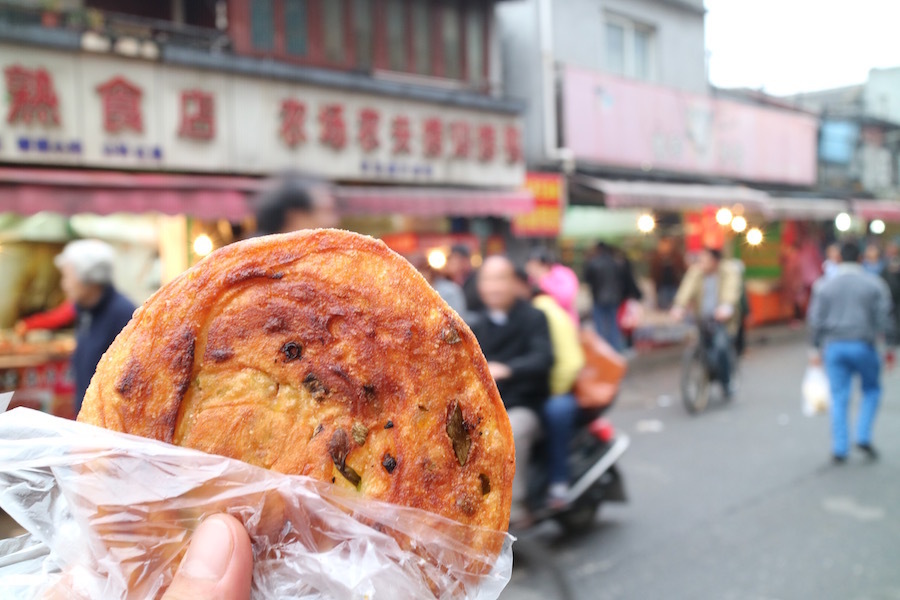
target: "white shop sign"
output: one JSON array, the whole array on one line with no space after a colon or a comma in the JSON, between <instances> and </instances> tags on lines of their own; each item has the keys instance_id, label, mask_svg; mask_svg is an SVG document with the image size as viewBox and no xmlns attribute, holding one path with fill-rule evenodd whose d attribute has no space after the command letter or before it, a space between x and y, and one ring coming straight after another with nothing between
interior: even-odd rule
<instances>
[{"instance_id":1,"label":"white shop sign","mask_svg":"<svg viewBox=\"0 0 900 600\"><path fill-rule=\"evenodd\" d=\"M90 54L70 54L0 45L0 67L4 91L0 106L0 158L2 162L198 172L266 173L291 167L333 179L517 187L524 181L520 121L515 116L245 77Z\"/></svg>"}]
</instances>

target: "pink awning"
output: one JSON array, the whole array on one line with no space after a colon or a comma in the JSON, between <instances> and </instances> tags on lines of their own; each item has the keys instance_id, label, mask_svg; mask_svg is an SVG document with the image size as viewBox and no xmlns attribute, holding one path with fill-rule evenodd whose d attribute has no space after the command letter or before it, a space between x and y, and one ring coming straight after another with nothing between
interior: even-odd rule
<instances>
[{"instance_id":1,"label":"pink awning","mask_svg":"<svg viewBox=\"0 0 900 600\"><path fill-rule=\"evenodd\" d=\"M856 215L865 220L882 219L880 220L897 223L900 222L900 200L853 200L853 208Z\"/></svg>"},{"instance_id":2,"label":"pink awning","mask_svg":"<svg viewBox=\"0 0 900 600\"><path fill-rule=\"evenodd\" d=\"M187 214L197 218L240 220L251 214L252 210L248 200L259 188L259 180L244 177L70 170L54 170L0 167L0 212L15 212L21 214L32 214L47 211L70 215L81 213L109 214L120 212L136 213L157 212L168 214Z\"/></svg>"},{"instance_id":3,"label":"pink awning","mask_svg":"<svg viewBox=\"0 0 900 600\"><path fill-rule=\"evenodd\" d=\"M358 187L346 186L337 188L338 205L342 214L401 214L415 216L462 216L466 217L489 216L511 216L528 212L534 209L534 198L532 193L525 189L504 191L490 190L466 190L446 188L380 187Z\"/></svg>"}]
</instances>

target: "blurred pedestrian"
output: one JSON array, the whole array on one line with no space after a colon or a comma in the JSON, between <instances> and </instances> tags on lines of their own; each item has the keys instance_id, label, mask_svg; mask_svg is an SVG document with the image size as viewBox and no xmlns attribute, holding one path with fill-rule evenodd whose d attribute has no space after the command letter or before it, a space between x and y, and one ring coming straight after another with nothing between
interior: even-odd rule
<instances>
[{"instance_id":1,"label":"blurred pedestrian","mask_svg":"<svg viewBox=\"0 0 900 600\"><path fill-rule=\"evenodd\" d=\"M885 249L885 266L882 276L887 284L890 291L893 303L894 316L896 325L895 332L900 336L900 246L895 242L890 242Z\"/></svg>"},{"instance_id":2,"label":"blurred pedestrian","mask_svg":"<svg viewBox=\"0 0 900 600\"><path fill-rule=\"evenodd\" d=\"M683 255L676 246L673 239L669 237L663 237L659 242L650 260L650 275L655 287L657 307L666 311L670 309L679 285L687 269L686 263Z\"/></svg>"},{"instance_id":3,"label":"blurred pedestrian","mask_svg":"<svg viewBox=\"0 0 900 600\"><path fill-rule=\"evenodd\" d=\"M576 307L576 300L579 288L579 279L573 270L557 262L550 251L540 248L532 252L525 266L530 282L543 292L553 298L569 315L574 323L578 323L579 319Z\"/></svg>"},{"instance_id":4,"label":"blurred pedestrian","mask_svg":"<svg viewBox=\"0 0 900 600\"><path fill-rule=\"evenodd\" d=\"M877 276L881 276L885 267L885 262L882 260L880 248L877 244L871 243L866 246L862 264L863 268L868 272Z\"/></svg>"},{"instance_id":5,"label":"blurred pedestrian","mask_svg":"<svg viewBox=\"0 0 900 600\"><path fill-rule=\"evenodd\" d=\"M115 289L112 282L115 253L112 247L100 240L80 240L69 243L54 261L61 272L61 286L68 300L74 304L77 312L76 347L72 357L72 366L75 382L75 414L79 412L84 396L99 360L132 316L135 306Z\"/></svg>"},{"instance_id":6,"label":"blurred pedestrian","mask_svg":"<svg viewBox=\"0 0 900 600\"><path fill-rule=\"evenodd\" d=\"M829 278L836 274L837 270L837 266L841 263L841 248L839 243L832 243L826 249L826 258L822 265L823 275L825 278Z\"/></svg>"},{"instance_id":7,"label":"blurred pedestrian","mask_svg":"<svg viewBox=\"0 0 900 600\"><path fill-rule=\"evenodd\" d=\"M464 292L460 286L429 265L425 256L419 253L409 257L409 261L419 272L446 303L454 310L455 310L464 321L468 321L469 317Z\"/></svg>"},{"instance_id":8,"label":"blurred pedestrian","mask_svg":"<svg viewBox=\"0 0 900 600\"><path fill-rule=\"evenodd\" d=\"M548 463L550 476L547 503L549 507L556 509L566 506L569 488L568 448L571 440L579 408L573 391L576 379L586 363L576 324L554 298L534 285L530 276L525 270L517 269L516 274L519 280L521 296L543 313L547 321L553 353L553 365L549 376L550 397L542 406L541 414L547 435Z\"/></svg>"},{"instance_id":9,"label":"blurred pedestrian","mask_svg":"<svg viewBox=\"0 0 900 600\"><path fill-rule=\"evenodd\" d=\"M268 189L258 197L255 211L258 235L266 235L308 229L336 227L339 222L335 199L332 188L325 182L294 174L286 174L268 181Z\"/></svg>"},{"instance_id":10,"label":"blurred pedestrian","mask_svg":"<svg viewBox=\"0 0 900 600\"><path fill-rule=\"evenodd\" d=\"M815 287L808 319L811 341L815 349L811 354L811 364L818 365L823 363L830 382L832 398L831 416L833 461L838 464L845 462L849 451L848 426L848 411L853 375L859 374L862 386L862 401L858 416L856 440L857 446L871 459L877 458L877 453L872 444L872 432L881 394L880 372L882 363L875 345L882 339L893 345L895 336L891 316L892 304L888 284L861 267L859 246L853 241L842 244L842 263L831 278L821 280ZM889 366L893 365L893 351L888 351L887 356Z\"/></svg>"},{"instance_id":11,"label":"blurred pedestrian","mask_svg":"<svg viewBox=\"0 0 900 600\"><path fill-rule=\"evenodd\" d=\"M621 352L624 347L624 339L618 323L618 313L625 296L625 280L620 263L617 259L613 248L604 242L599 242L597 246L594 256L588 260L584 274L584 278L591 290L593 301L593 314L595 326L599 335L605 339L615 350Z\"/></svg>"},{"instance_id":12,"label":"blurred pedestrian","mask_svg":"<svg viewBox=\"0 0 900 600\"><path fill-rule=\"evenodd\" d=\"M549 394L549 377L554 360L547 320L542 313L521 297L512 261L503 256L491 256L485 260L478 273L478 289L485 306L473 320L471 327L480 345L507 411L513 431L517 468L513 483L511 521L520 522L527 518L527 474L532 448L540 433L540 411Z\"/></svg>"},{"instance_id":13,"label":"blurred pedestrian","mask_svg":"<svg viewBox=\"0 0 900 600\"><path fill-rule=\"evenodd\" d=\"M671 314L677 319L683 319L690 308L695 316L712 327L712 337L709 351L717 366L718 376L727 396L731 396L733 392L731 373L734 367L732 363L732 348L735 348L735 339L739 330L741 314L742 273L735 261L723 260L721 250L714 248L706 248L700 254L697 263L689 268L676 295Z\"/></svg>"},{"instance_id":14,"label":"blurred pedestrian","mask_svg":"<svg viewBox=\"0 0 900 600\"><path fill-rule=\"evenodd\" d=\"M454 244L451 248L443 273L452 281L463 288L467 308L470 313L478 311L484 308L478 289L476 273L472 264L472 254L470 248L464 244Z\"/></svg>"}]
</instances>

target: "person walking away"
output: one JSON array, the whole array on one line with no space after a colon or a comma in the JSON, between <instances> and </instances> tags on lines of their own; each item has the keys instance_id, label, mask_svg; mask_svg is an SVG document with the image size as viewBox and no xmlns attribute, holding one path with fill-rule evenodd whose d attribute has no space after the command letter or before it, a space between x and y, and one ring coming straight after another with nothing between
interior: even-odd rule
<instances>
[{"instance_id":1,"label":"person walking away","mask_svg":"<svg viewBox=\"0 0 900 600\"><path fill-rule=\"evenodd\" d=\"M669 236L661 239L651 259L650 268L651 278L655 286L657 307L661 310L668 311L672 306L679 285L687 269L683 254L676 249L674 241Z\"/></svg>"},{"instance_id":2,"label":"person walking away","mask_svg":"<svg viewBox=\"0 0 900 600\"><path fill-rule=\"evenodd\" d=\"M865 270L870 273L877 276L881 276L885 267L885 263L881 257L881 252L877 244L872 243L867 245L865 251L862 265Z\"/></svg>"},{"instance_id":3,"label":"person walking away","mask_svg":"<svg viewBox=\"0 0 900 600\"><path fill-rule=\"evenodd\" d=\"M574 324L579 324L579 318L576 306L576 301L579 289L579 279L572 269L556 262L550 252L545 249L536 249L531 255L526 264L525 269L531 283L544 293L550 296L570 317Z\"/></svg>"},{"instance_id":4,"label":"person walking away","mask_svg":"<svg viewBox=\"0 0 900 600\"><path fill-rule=\"evenodd\" d=\"M533 286L531 278L525 270L516 269L516 273L520 286L520 295L543 313L547 320L554 360L549 379L550 397L542 407L541 414L547 435L549 478L547 505L551 508L557 509L566 506L569 488L568 448L573 432L579 408L573 392L576 380L585 363L585 358L576 327L569 314L548 294Z\"/></svg>"},{"instance_id":5,"label":"person walking away","mask_svg":"<svg viewBox=\"0 0 900 600\"><path fill-rule=\"evenodd\" d=\"M76 329L76 347L71 359L75 382L75 415L79 412L86 391L99 361L118 334L131 319L135 306L115 289L112 283L115 253L112 247L102 241L90 239L70 242L54 260L55 265L61 270L61 285L66 298L75 305L77 314Z\"/></svg>"},{"instance_id":6,"label":"person walking away","mask_svg":"<svg viewBox=\"0 0 900 600\"><path fill-rule=\"evenodd\" d=\"M464 321L469 322L469 317L464 292L460 286L444 276L429 265L425 256L420 252L409 257L409 261L425 279L429 284L438 294Z\"/></svg>"},{"instance_id":7,"label":"person walking away","mask_svg":"<svg viewBox=\"0 0 900 600\"><path fill-rule=\"evenodd\" d=\"M624 346L623 336L617 321L619 308L625 297L624 280L621 267L615 256L613 249L603 241L597 244L595 255L587 263L584 274L584 278L591 290L593 301L593 314L595 326L598 334L606 340L616 351L621 352Z\"/></svg>"},{"instance_id":8,"label":"person walking away","mask_svg":"<svg viewBox=\"0 0 900 600\"><path fill-rule=\"evenodd\" d=\"M836 274L837 267L841 262L841 249L840 244L832 243L826 249L826 258L822 265L823 277L829 278Z\"/></svg>"},{"instance_id":9,"label":"person walking away","mask_svg":"<svg viewBox=\"0 0 900 600\"><path fill-rule=\"evenodd\" d=\"M881 395L880 373L881 361L875 345L883 338L893 346L896 334L891 318L892 306L888 285L880 278L867 271L860 263L859 246L854 242L846 242L841 246L842 263L831 278L821 280L814 288L808 320L810 337L814 350L811 354L810 364L823 364L830 383L832 398L831 416L833 463L843 464L849 455L848 411L853 375L859 374L862 387L862 401L858 416L856 439L857 447L871 459L876 459L878 455L872 443L872 432ZM893 350L887 353L889 367L893 365Z\"/></svg>"},{"instance_id":10,"label":"person walking away","mask_svg":"<svg viewBox=\"0 0 900 600\"><path fill-rule=\"evenodd\" d=\"M517 467L513 483L511 522L521 522L527 518L527 486L526 475L533 445L540 433L540 410L549 395L549 376L554 360L547 321L543 314L520 297L513 264L507 257L497 255L487 258L478 272L477 286L485 308L478 312L471 325L472 330L478 340L507 411L513 432Z\"/></svg>"},{"instance_id":11,"label":"person walking away","mask_svg":"<svg viewBox=\"0 0 900 600\"><path fill-rule=\"evenodd\" d=\"M706 248L701 253L697 262L689 268L676 295L671 313L673 317L679 320L684 318L689 309L700 319L714 323L713 334L710 351L718 368L719 378L727 396L731 396L733 392L731 375L733 368L731 351L740 325L740 306L742 283L741 273L733 261L723 260L720 249Z\"/></svg>"},{"instance_id":12,"label":"person walking away","mask_svg":"<svg viewBox=\"0 0 900 600\"><path fill-rule=\"evenodd\" d=\"M477 286L477 275L472 265L472 256L470 248L464 244L456 244L451 247L443 272L445 276L463 289L467 308L470 314L484 308Z\"/></svg>"},{"instance_id":13,"label":"person walking away","mask_svg":"<svg viewBox=\"0 0 900 600\"><path fill-rule=\"evenodd\" d=\"M268 184L268 189L257 199L255 212L258 235L265 235L290 232L305 229L325 228L336 227L339 222L333 191L327 183L295 174L288 174L271 180Z\"/></svg>"}]
</instances>

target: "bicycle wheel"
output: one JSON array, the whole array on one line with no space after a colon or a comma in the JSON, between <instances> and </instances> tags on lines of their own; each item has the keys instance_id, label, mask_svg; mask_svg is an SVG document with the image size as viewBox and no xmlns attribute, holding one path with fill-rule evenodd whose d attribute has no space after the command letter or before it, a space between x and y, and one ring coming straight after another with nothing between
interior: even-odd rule
<instances>
[{"instance_id":1,"label":"bicycle wheel","mask_svg":"<svg viewBox=\"0 0 900 600\"><path fill-rule=\"evenodd\" d=\"M706 365L699 347L694 347L687 350L682 362L681 385L682 401L687 411L692 414L704 411L709 404L710 390L710 383Z\"/></svg>"}]
</instances>

